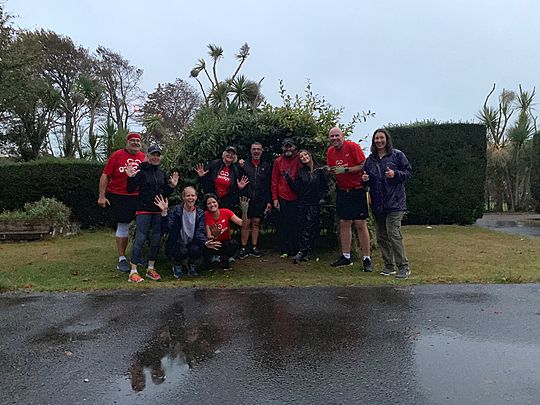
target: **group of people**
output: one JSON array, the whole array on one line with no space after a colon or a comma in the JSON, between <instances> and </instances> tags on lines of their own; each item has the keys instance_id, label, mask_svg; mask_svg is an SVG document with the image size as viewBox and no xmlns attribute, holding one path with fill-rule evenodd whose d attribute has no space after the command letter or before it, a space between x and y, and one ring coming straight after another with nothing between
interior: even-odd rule
<instances>
[{"instance_id":1,"label":"group of people","mask_svg":"<svg viewBox=\"0 0 540 405\"><path fill-rule=\"evenodd\" d=\"M208 262L219 262L224 270L229 270L235 258L244 259L250 255L260 257L262 253L258 245L261 223L270 211L276 210L280 258L291 258L295 265L308 260L319 232L320 210L328 196L328 175L334 175L336 182L336 213L339 219L340 257L330 264L334 267L352 265L351 251L353 223L362 253L362 270L371 273L370 239L366 220L369 216L368 189L370 190L372 212L375 219L377 240L384 262L383 275L406 279L411 274L401 234L401 221L406 208L405 183L411 176L411 167L404 153L393 147L387 129L377 129L373 135L370 154L367 160L359 144L345 139L345 134L336 126L329 131L330 146L326 155L326 165L318 165L308 150L298 150L292 137L283 138L281 155L272 162L262 160L263 145L256 141L250 146L250 159L239 159L235 146L227 146L220 157L206 165L196 164L195 171L204 194L202 209L195 205L198 197L196 187L189 186L183 189L181 203L169 209L168 199L180 180L177 171L167 176L160 167L161 151L158 145L150 145L145 156L141 151L141 134L129 133L125 148L111 155L100 178L98 204L103 207L110 206L116 222L116 243L119 256L117 270L129 273L128 281L138 283L144 280L137 268L143 264L142 252L145 242L149 240L146 277L154 281L161 278L155 267L162 235L168 233L165 252L172 264L172 274L177 278L197 275L196 262L202 257ZM131 261L125 258L130 224L135 218L136 230ZM241 227L239 242L231 237L231 222Z\"/></svg>"}]
</instances>

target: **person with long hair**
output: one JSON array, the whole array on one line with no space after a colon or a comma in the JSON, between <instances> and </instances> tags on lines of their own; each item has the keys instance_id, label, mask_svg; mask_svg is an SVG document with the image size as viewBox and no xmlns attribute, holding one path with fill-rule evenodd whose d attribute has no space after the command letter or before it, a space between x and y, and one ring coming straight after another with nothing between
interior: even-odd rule
<instances>
[{"instance_id":1,"label":"person with long hair","mask_svg":"<svg viewBox=\"0 0 540 405\"><path fill-rule=\"evenodd\" d=\"M239 247L239 242L231 238L231 222L241 227L246 227L248 222L247 217L247 213L249 206L249 201L247 197L240 197L240 206L242 213L242 218L237 217L229 208L220 208L219 204L219 200L215 194L207 194L205 198L205 204L206 208L205 217L205 226L207 239L212 242L217 241L221 243L217 249L210 249L206 247L203 254L206 258L216 255L220 256L222 268L226 271L231 269L230 258L234 257Z\"/></svg>"},{"instance_id":2,"label":"person with long hair","mask_svg":"<svg viewBox=\"0 0 540 405\"><path fill-rule=\"evenodd\" d=\"M308 255L312 249L316 238L319 234L320 228L320 206L324 203L328 193L328 186L324 168L316 167L311 153L304 149L301 149L298 154L302 166L299 171L297 176L294 180L286 174L286 178L292 190L298 195L299 207L300 212L299 250L293 258L293 262L297 264L308 259Z\"/></svg>"},{"instance_id":3,"label":"person with long hair","mask_svg":"<svg viewBox=\"0 0 540 405\"><path fill-rule=\"evenodd\" d=\"M384 263L384 268L380 273L385 276L395 275L396 278L408 278L411 273L408 259L405 254L401 229L401 222L406 209L406 202L405 183L411 178L412 170L410 163L403 152L393 147L389 131L383 128L374 131L371 146L371 153L364 166L364 173L362 177L364 184L369 185L371 198L371 209L375 219L377 242L380 249ZM397 268L397 275L394 269L394 263Z\"/></svg>"}]
</instances>

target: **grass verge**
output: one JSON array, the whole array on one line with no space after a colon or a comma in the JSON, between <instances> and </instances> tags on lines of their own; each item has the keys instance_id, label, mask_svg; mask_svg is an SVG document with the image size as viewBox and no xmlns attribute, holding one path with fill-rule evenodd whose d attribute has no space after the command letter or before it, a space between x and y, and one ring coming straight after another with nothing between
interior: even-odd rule
<instances>
[{"instance_id":1,"label":"grass verge","mask_svg":"<svg viewBox=\"0 0 540 405\"><path fill-rule=\"evenodd\" d=\"M540 239L515 236L473 227L447 226L435 226L431 229L421 226L408 226L403 228L406 250L411 264L412 274L410 280L398 280L381 276L377 272L367 273L360 272L360 263L336 270L328 265L338 255L337 251L320 253L319 259L296 265L285 259L281 259L267 247L267 254L260 258L250 257L244 260L237 260L232 271L224 273L220 270L203 274L197 278L174 279L170 272L170 266L163 258L157 262L157 268L163 278L159 283L148 280L138 285L127 284L127 276L116 271L116 258L113 232L107 231L86 232L78 236L37 242L0 244L2 263L0 270L0 291L18 290L53 291L132 288L185 287L216 287L220 288L265 286L284 287L385 285L435 283L520 283L540 281ZM374 269L380 269L382 265L379 252L374 251Z\"/></svg>"}]
</instances>

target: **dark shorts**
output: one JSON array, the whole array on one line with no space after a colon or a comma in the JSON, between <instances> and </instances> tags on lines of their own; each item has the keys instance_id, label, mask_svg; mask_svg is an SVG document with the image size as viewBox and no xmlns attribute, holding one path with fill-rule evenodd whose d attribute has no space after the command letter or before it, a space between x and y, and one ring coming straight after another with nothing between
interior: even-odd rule
<instances>
[{"instance_id":1,"label":"dark shorts","mask_svg":"<svg viewBox=\"0 0 540 405\"><path fill-rule=\"evenodd\" d=\"M249 207L247 215L248 219L258 218L262 218L264 215L264 211L266 207L267 203L268 202L260 201L253 201L255 202L250 201L249 203Z\"/></svg>"},{"instance_id":2,"label":"dark shorts","mask_svg":"<svg viewBox=\"0 0 540 405\"><path fill-rule=\"evenodd\" d=\"M365 189L354 189L347 191L337 189L336 194L336 211L337 215L340 220L363 220L367 219L369 215L368 211L367 196Z\"/></svg>"},{"instance_id":3,"label":"dark shorts","mask_svg":"<svg viewBox=\"0 0 540 405\"><path fill-rule=\"evenodd\" d=\"M129 223L135 219L137 196L130 196L111 193L107 193L106 196L110 203L110 207L112 211L113 220L117 223Z\"/></svg>"}]
</instances>

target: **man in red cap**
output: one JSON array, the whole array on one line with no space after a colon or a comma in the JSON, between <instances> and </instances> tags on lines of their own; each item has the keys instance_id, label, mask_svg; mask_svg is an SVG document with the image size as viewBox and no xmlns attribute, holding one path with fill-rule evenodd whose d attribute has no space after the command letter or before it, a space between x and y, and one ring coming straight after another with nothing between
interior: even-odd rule
<instances>
[{"instance_id":1,"label":"man in red cap","mask_svg":"<svg viewBox=\"0 0 540 405\"><path fill-rule=\"evenodd\" d=\"M129 273L131 268L129 262L125 256L128 242L129 227L130 223L135 217L136 203L138 194L138 190L130 193L127 190L127 179L126 168L129 166L136 168L145 160L145 155L141 150L141 134L132 132L127 135L126 147L113 153L108 160L99 181L99 190L98 205L104 208L110 205L112 210L113 218L117 224L116 233L116 244L119 256L117 268L119 271Z\"/></svg>"}]
</instances>

